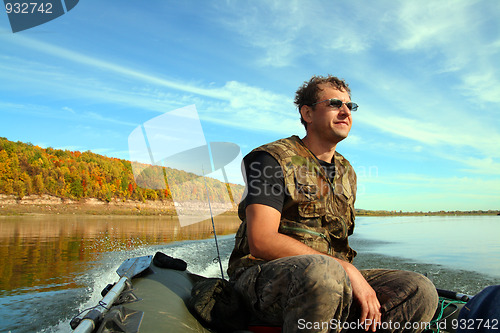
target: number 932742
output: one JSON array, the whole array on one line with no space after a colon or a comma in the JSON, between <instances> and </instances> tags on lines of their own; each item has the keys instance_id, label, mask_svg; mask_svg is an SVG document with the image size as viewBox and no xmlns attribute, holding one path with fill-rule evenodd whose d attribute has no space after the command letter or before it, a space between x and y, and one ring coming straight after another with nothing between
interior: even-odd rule
<instances>
[{"instance_id":1,"label":"number 932742","mask_svg":"<svg viewBox=\"0 0 500 333\"><path fill-rule=\"evenodd\" d=\"M32 14L37 13L52 14L52 3L48 3L22 2L18 2L14 3L6 3L5 6L7 14Z\"/></svg>"},{"instance_id":2,"label":"number 932742","mask_svg":"<svg viewBox=\"0 0 500 333\"><path fill-rule=\"evenodd\" d=\"M451 324L454 330L460 329L465 330L477 330L485 328L489 330L500 330L499 324L499 320L495 318L493 319L486 319L486 320L478 318L472 319L453 319Z\"/></svg>"}]
</instances>

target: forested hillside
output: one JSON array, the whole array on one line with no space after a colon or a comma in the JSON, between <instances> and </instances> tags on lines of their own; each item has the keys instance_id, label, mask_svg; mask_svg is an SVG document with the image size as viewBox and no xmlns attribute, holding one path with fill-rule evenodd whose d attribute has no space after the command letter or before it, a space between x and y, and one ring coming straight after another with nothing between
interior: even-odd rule
<instances>
[{"instance_id":1,"label":"forested hillside","mask_svg":"<svg viewBox=\"0 0 500 333\"><path fill-rule=\"evenodd\" d=\"M43 148L30 143L14 142L10 141L5 138L0 138L0 193L14 195L20 198L33 194L46 194L74 200L85 198L96 198L108 202L114 199L146 200L171 200L171 193L169 188L156 190L138 187L135 181L130 161L102 156L88 151L84 152ZM195 175L186 172L168 168L151 167L143 171L141 184L148 183L148 175L163 174L170 183L174 182L180 184L192 180L183 191L175 194L176 200L182 199L182 192L186 192L186 198L196 199L199 186L192 185L205 181ZM211 178L206 178L207 186L213 200L221 202L229 187L234 198L240 198L243 192L243 186L234 184L228 185ZM201 201L203 193L198 193Z\"/></svg>"}]
</instances>

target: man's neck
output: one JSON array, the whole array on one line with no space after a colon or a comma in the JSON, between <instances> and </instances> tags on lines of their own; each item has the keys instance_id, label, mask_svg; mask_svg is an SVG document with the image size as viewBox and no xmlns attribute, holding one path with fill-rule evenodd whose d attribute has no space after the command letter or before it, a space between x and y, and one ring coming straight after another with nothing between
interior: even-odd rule
<instances>
[{"instance_id":1,"label":"man's neck","mask_svg":"<svg viewBox=\"0 0 500 333\"><path fill-rule=\"evenodd\" d=\"M301 140L305 145L318 159L330 163L332 162L336 147L336 144L333 144L315 139L314 137L307 135Z\"/></svg>"}]
</instances>

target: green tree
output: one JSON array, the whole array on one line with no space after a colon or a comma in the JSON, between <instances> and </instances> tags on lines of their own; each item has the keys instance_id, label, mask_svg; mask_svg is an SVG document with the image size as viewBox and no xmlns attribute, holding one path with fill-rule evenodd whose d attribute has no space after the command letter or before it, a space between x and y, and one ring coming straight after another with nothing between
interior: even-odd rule
<instances>
[{"instance_id":1,"label":"green tree","mask_svg":"<svg viewBox=\"0 0 500 333\"><path fill-rule=\"evenodd\" d=\"M38 194L43 194L45 191L45 187L44 180L41 174L37 174L34 178L34 183L33 181L34 192ZM49 177L49 178L53 180L52 177ZM49 181L48 178L47 181Z\"/></svg>"}]
</instances>

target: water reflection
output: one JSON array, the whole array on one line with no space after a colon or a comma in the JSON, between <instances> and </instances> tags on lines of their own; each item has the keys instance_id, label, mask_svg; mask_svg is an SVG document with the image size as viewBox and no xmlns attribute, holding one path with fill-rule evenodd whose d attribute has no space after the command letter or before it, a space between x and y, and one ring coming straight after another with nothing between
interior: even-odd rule
<instances>
[{"instance_id":1,"label":"water reflection","mask_svg":"<svg viewBox=\"0 0 500 333\"><path fill-rule=\"evenodd\" d=\"M175 241L202 239L212 237L212 221L206 221L181 228L176 217L160 217L74 216L43 216L0 217L0 295L15 294L27 292L71 289L79 287L74 276L90 268L102 253L113 251L128 250L143 246L169 243ZM231 216L216 216L215 220L217 233L221 235L234 233L239 225L238 217Z\"/></svg>"}]
</instances>

